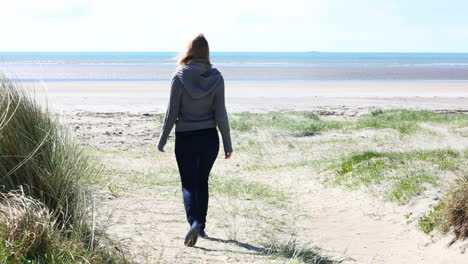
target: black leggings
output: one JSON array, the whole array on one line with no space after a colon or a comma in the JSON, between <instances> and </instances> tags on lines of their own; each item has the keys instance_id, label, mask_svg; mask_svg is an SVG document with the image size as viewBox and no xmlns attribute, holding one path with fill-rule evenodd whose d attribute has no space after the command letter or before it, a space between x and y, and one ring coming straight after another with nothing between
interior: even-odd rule
<instances>
[{"instance_id":1,"label":"black leggings","mask_svg":"<svg viewBox=\"0 0 468 264\"><path fill-rule=\"evenodd\" d=\"M176 132L175 145L175 153L181 179L184 204L187 218L190 225L196 220L200 223L200 227L203 231L205 227L209 196L208 183L209 174L219 152L219 139L217 130L214 127L209 129L198 130L192 131Z\"/></svg>"}]
</instances>

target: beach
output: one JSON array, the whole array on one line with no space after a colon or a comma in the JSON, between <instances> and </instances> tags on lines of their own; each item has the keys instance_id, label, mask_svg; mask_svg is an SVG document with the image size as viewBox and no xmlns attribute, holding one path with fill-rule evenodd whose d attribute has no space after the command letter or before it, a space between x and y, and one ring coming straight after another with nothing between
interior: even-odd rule
<instances>
[{"instance_id":1,"label":"beach","mask_svg":"<svg viewBox=\"0 0 468 264\"><path fill-rule=\"evenodd\" d=\"M20 0L1 3L2 40L0 46L0 263L69 264L391 264L468 264L468 26L468 1L333 1L329 0L257 1L40 1Z\"/></svg>"},{"instance_id":2,"label":"beach","mask_svg":"<svg viewBox=\"0 0 468 264\"><path fill-rule=\"evenodd\" d=\"M468 58L467 54L393 53L306 53L218 52L213 55L214 65L223 73L234 151L231 160L224 160L221 150L210 177L210 205L207 227L208 239L200 239L195 248L183 247L183 240L187 227L185 219L177 167L174 155L174 130L170 135L165 154L158 152L156 146L169 99L171 78L176 66L172 52L134 53L91 52L87 53L0 53L0 70L6 71L55 115L76 140L100 167L100 177L93 185L97 228L104 231L108 244L134 263L341 263L466 263L468 244L464 241L457 241L449 247L453 234L445 233L439 215L450 194L468 173Z\"/></svg>"},{"instance_id":3,"label":"beach","mask_svg":"<svg viewBox=\"0 0 468 264\"><path fill-rule=\"evenodd\" d=\"M167 104L169 92L169 82L48 82L42 83L24 83L24 87L35 87L39 98L46 96L50 107L56 112L82 145L89 149L104 165L104 181L99 184L98 201L101 222L109 225L107 231L120 248L139 263L191 263L195 260L204 263L283 263L282 258L276 259L260 254L272 241L287 241L292 238L300 245L320 247L329 256L346 259L344 263L465 263L467 244L461 242L449 247L450 236L437 234L426 235L417 228L418 218L430 211L451 187L455 177L452 172L435 170L438 177L446 177L443 184L429 185L412 198L401 204L385 199L385 186L374 185L351 189L329 184L328 179L335 173L328 168L337 159L366 150L385 152L401 152L443 150L466 151L468 144L464 125L421 123L422 132L403 136L393 129L364 128L356 130L334 129L303 136L270 127L246 129L233 124L234 157L228 161L219 158L213 170L211 184L212 194L207 231L213 240L200 240L195 249L184 248L182 241L186 227L175 160L173 154L173 139L169 140L166 153L158 153L155 147ZM226 83L226 100L232 123L247 112L255 115L309 111L325 121L354 122L374 111L396 109L428 110L449 115L468 113L468 82L457 81L395 82L227 82ZM468 160L461 159L461 165ZM380 191L368 191L373 188Z\"/></svg>"}]
</instances>

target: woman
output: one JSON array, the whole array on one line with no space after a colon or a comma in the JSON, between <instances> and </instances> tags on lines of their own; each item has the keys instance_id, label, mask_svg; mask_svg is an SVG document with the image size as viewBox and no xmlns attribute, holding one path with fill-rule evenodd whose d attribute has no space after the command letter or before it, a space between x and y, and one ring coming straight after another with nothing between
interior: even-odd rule
<instances>
[{"instance_id":1,"label":"woman","mask_svg":"<svg viewBox=\"0 0 468 264\"><path fill-rule=\"evenodd\" d=\"M219 152L219 140L216 126L220 130L224 146L225 158L229 159L233 152L231 143L229 123L225 105L224 80L220 72L211 65L209 58L209 47L204 35L200 34L190 41L186 51L179 60L179 66L172 79L169 105L166 114L157 150L163 152L170 132L175 123L175 153L181 179L184 203L187 219L190 225L184 244L188 246L194 246L198 236L206 237L205 228L208 205L208 176Z\"/></svg>"}]
</instances>

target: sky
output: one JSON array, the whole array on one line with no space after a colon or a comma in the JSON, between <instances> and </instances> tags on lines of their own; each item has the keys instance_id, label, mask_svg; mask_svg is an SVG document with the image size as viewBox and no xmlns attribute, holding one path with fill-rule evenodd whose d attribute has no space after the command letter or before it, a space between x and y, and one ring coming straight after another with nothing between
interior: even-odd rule
<instances>
[{"instance_id":1,"label":"sky","mask_svg":"<svg viewBox=\"0 0 468 264\"><path fill-rule=\"evenodd\" d=\"M208 40L212 51L320 51L355 52L468 52L468 0L281 0L125 0L0 0L0 22L2 34L0 45L0 51L179 51L184 48L188 39L199 33L204 33Z\"/></svg>"}]
</instances>

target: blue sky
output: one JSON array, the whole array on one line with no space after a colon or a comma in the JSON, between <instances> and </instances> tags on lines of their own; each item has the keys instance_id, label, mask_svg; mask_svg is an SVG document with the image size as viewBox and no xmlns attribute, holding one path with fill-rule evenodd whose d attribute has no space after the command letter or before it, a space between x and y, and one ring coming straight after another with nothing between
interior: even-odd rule
<instances>
[{"instance_id":1,"label":"blue sky","mask_svg":"<svg viewBox=\"0 0 468 264\"><path fill-rule=\"evenodd\" d=\"M468 1L464 0L285 0L189 0L185 1L155 0L2 0L0 21L3 36L0 42L0 51L178 51L184 47L187 39L200 32L207 36L213 51L338 51L417 52L468 52Z\"/></svg>"}]
</instances>

